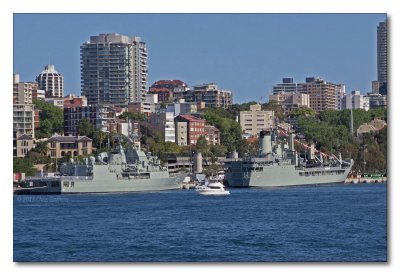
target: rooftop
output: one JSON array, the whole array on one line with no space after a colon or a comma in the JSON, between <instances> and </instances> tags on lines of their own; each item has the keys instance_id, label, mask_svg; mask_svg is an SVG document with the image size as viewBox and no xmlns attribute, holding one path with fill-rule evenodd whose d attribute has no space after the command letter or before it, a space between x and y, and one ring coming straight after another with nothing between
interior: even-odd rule
<instances>
[{"instance_id":1,"label":"rooftop","mask_svg":"<svg viewBox=\"0 0 400 275\"><path fill-rule=\"evenodd\" d=\"M50 138L49 137L48 142L80 142L87 141L91 141L93 140L85 136L54 136Z\"/></svg>"},{"instance_id":2,"label":"rooftop","mask_svg":"<svg viewBox=\"0 0 400 275\"><path fill-rule=\"evenodd\" d=\"M195 122L205 122L206 120L198 118L192 115L184 114L182 114L177 117L182 117L184 119L188 121Z\"/></svg>"}]
</instances>

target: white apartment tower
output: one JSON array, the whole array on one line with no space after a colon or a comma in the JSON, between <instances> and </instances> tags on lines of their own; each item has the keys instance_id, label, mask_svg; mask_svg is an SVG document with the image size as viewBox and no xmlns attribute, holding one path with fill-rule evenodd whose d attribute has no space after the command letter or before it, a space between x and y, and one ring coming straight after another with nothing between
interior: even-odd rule
<instances>
[{"instance_id":1,"label":"white apartment tower","mask_svg":"<svg viewBox=\"0 0 400 275\"><path fill-rule=\"evenodd\" d=\"M36 77L36 81L39 85L39 89L45 91L45 97L50 98L62 98L64 95L64 79L62 75L56 71L54 65L46 65L44 70Z\"/></svg>"},{"instance_id":2,"label":"white apartment tower","mask_svg":"<svg viewBox=\"0 0 400 275\"><path fill-rule=\"evenodd\" d=\"M97 36L91 36L89 41L82 44L80 48L81 62L81 83L82 95L86 96L89 105L98 104L112 104L125 106L130 103L135 102L143 102L147 91L147 76L148 78L147 51L146 44L142 42L140 37L130 37L114 33L108 34L101 34Z\"/></svg>"}]
</instances>

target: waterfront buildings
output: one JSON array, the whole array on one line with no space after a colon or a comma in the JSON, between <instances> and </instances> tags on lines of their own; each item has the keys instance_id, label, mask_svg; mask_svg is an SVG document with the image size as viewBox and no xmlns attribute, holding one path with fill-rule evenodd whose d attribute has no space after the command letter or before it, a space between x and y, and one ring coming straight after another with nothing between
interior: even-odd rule
<instances>
[{"instance_id":1,"label":"waterfront buildings","mask_svg":"<svg viewBox=\"0 0 400 275\"><path fill-rule=\"evenodd\" d=\"M62 98L45 98L45 101L50 104L52 104L52 105L61 109L65 108L64 107L64 99Z\"/></svg>"},{"instance_id":2,"label":"waterfront buildings","mask_svg":"<svg viewBox=\"0 0 400 275\"><path fill-rule=\"evenodd\" d=\"M175 118L176 127L177 131L176 137L177 139L176 143L183 146L190 145L196 145L197 141L200 136L206 136L205 126L206 120L198 118L192 115L184 114L185 115L180 115Z\"/></svg>"},{"instance_id":3,"label":"waterfront buildings","mask_svg":"<svg viewBox=\"0 0 400 275\"><path fill-rule=\"evenodd\" d=\"M135 36L131 37L114 33L91 36L89 41L82 44L80 49L81 55L81 81L82 95L86 96L89 104L112 104L125 106L132 102L140 102L144 101L147 90L147 85L148 69L147 60L148 56L146 44L140 38Z\"/></svg>"},{"instance_id":4,"label":"waterfront buildings","mask_svg":"<svg viewBox=\"0 0 400 275\"><path fill-rule=\"evenodd\" d=\"M13 131L13 156L16 157L24 157L31 151L34 146L34 141L32 137L33 136L23 134L18 136L16 131Z\"/></svg>"},{"instance_id":5,"label":"waterfront buildings","mask_svg":"<svg viewBox=\"0 0 400 275\"><path fill-rule=\"evenodd\" d=\"M161 111L162 109L162 104L164 104L163 107L165 107L164 109L168 112L173 112L175 116L177 116L181 114L189 114L196 113L198 109L198 104L194 102L186 102L182 99L177 102L173 103L164 103L160 104L156 104L156 112Z\"/></svg>"},{"instance_id":6,"label":"waterfront buildings","mask_svg":"<svg viewBox=\"0 0 400 275\"><path fill-rule=\"evenodd\" d=\"M222 108L226 109L232 106L232 101L233 99L231 91L219 89L216 83L210 83L206 84L198 85L194 86L192 90L187 91L182 94L186 102L204 102L206 107Z\"/></svg>"},{"instance_id":7,"label":"waterfront buildings","mask_svg":"<svg viewBox=\"0 0 400 275\"><path fill-rule=\"evenodd\" d=\"M379 87L379 93L383 95L387 95L387 21L385 20L384 22L380 22L377 28L377 72Z\"/></svg>"},{"instance_id":8,"label":"waterfront buildings","mask_svg":"<svg viewBox=\"0 0 400 275\"><path fill-rule=\"evenodd\" d=\"M250 111L240 111L240 124L244 134L248 134L253 136L257 136L261 130L265 130L274 126L274 111L262 111L260 104L250 105Z\"/></svg>"},{"instance_id":9,"label":"waterfront buildings","mask_svg":"<svg viewBox=\"0 0 400 275\"><path fill-rule=\"evenodd\" d=\"M293 78L291 78L285 77L287 78L282 78L282 83L277 84L273 86L273 89L272 94L275 95L285 93L299 93L304 92L303 89L304 88L303 85L296 83L294 83Z\"/></svg>"},{"instance_id":10,"label":"waterfront buildings","mask_svg":"<svg viewBox=\"0 0 400 275\"><path fill-rule=\"evenodd\" d=\"M313 109L317 112L330 109L333 110L342 110L342 99L345 94L345 85L341 84L336 84L330 83L318 77L307 77L305 83L294 83L293 78L283 78L282 83L274 85L272 93L269 97L269 100L274 100L280 105L281 105L286 115L292 110L301 107L309 107Z\"/></svg>"},{"instance_id":11,"label":"waterfront buildings","mask_svg":"<svg viewBox=\"0 0 400 275\"><path fill-rule=\"evenodd\" d=\"M288 115L292 110L303 107L310 107L310 99L309 95L305 93L295 92L285 92L281 91L269 96L269 100L277 102L278 105L281 105L285 115Z\"/></svg>"},{"instance_id":12,"label":"waterfront buildings","mask_svg":"<svg viewBox=\"0 0 400 275\"><path fill-rule=\"evenodd\" d=\"M64 95L64 79L62 75L56 71L54 65L46 65L44 70L36 77L36 81L39 85L39 89L44 90L45 92L46 97L53 98L62 98Z\"/></svg>"},{"instance_id":13,"label":"waterfront buildings","mask_svg":"<svg viewBox=\"0 0 400 275\"><path fill-rule=\"evenodd\" d=\"M164 112L162 113L152 113L141 123L144 127L146 129L147 133L154 137L160 134L165 142L171 142L175 143L176 140L175 135L175 131L174 112Z\"/></svg>"},{"instance_id":14,"label":"waterfront buildings","mask_svg":"<svg viewBox=\"0 0 400 275\"><path fill-rule=\"evenodd\" d=\"M87 106L87 99L85 96L81 96L69 95L65 97L64 98L64 108L74 107L78 107Z\"/></svg>"},{"instance_id":15,"label":"waterfront buildings","mask_svg":"<svg viewBox=\"0 0 400 275\"><path fill-rule=\"evenodd\" d=\"M38 85L37 83L29 82L20 82L20 78L19 74L13 74L13 104L32 104L33 96L34 91L38 89Z\"/></svg>"},{"instance_id":16,"label":"waterfront buildings","mask_svg":"<svg viewBox=\"0 0 400 275\"><path fill-rule=\"evenodd\" d=\"M368 133L375 132L383 130L383 129L387 124L385 121L377 118L375 118L375 119L368 123L363 123L362 126L361 124L357 130L357 136Z\"/></svg>"},{"instance_id":17,"label":"waterfront buildings","mask_svg":"<svg viewBox=\"0 0 400 275\"><path fill-rule=\"evenodd\" d=\"M34 131L35 127L34 122L35 114L34 105L32 104L14 104L13 107L13 129L16 133L17 138L18 137L22 135L28 135L34 138Z\"/></svg>"},{"instance_id":18,"label":"waterfront buildings","mask_svg":"<svg viewBox=\"0 0 400 275\"><path fill-rule=\"evenodd\" d=\"M86 106L68 107L64 108L64 134L67 136L76 136L78 133L78 127L83 118L86 118L95 128L100 130L104 132L109 132L109 123L115 122L116 118L116 112L114 107L108 106L97 105L95 106Z\"/></svg>"},{"instance_id":19,"label":"waterfront buildings","mask_svg":"<svg viewBox=\"0 0 400 275\"><path fill-rule=\"evenodd\" d=\"M310 98L310 106L314 111L319 112L326 110L340 110L340 99L345 93L343 84L334 84L326 81L321 78L313 77L307 77L306 82L302 84L304 87L304 92L308 94Z\"/></svg>"},{"instance_id":20,"label":"waterfront buildings","mask_svg":"<svg viewBox=\"0 0 400 275\"><path fill-rule=\"evenodd\" d=\"M370 107L370 103L369 98L361 94L360 91L353 91L349 94L345 95L342 100L343 102L343 109L363 109L366 111L368 111Z\"/></svg>"},{"instance_id":21,"label":"waterfront buildings","mask_svg":"<svg viewBox=\"0 0 400 275\"><path fill-rule=\"evenodd\" d=\"M387 99L386 95L377 94L371 93L370 92L367 96L369 100L369 105L371 109L380 108L386 108L387 106Z\"/></svg>"},{"instance_id":22,"label":"waterfront buildings","mask_svg":"<svg viewBox=\"0 0 400 275\"><path fill-rule=\"evenodd\" d=\"M189 90L188 85L182 81L180 80L158 80L150 86L149 91L150 94L157 94L158 98L158 102L172 102L175 98L174 94L179 94L179 95L183 92Z\"/></svg>"},{"instance_id":23,"label":"waterfront buildings","mask_svg":"<svg viewBox=\"0 0 400 275\"><path fill-rule=\"evenodd\" d=\"M215 145L220 144L220 130L214 126L210 125L205 125L204 129L205 133L205 137L207 141L208 145Z\"/></svg>"},{"instance_id":24,"label":"waterfront buildings","mask_svg":"<svg viewBox=\"0 0 400 275\"><path fill-rule=\"evenodd\" d=\"M54 136L48 139L48 155L52 158L61 158L65 156L75 157L77 156L88 155L92 153L92 140L85 136Z\"/></svg>"}]
</instances>

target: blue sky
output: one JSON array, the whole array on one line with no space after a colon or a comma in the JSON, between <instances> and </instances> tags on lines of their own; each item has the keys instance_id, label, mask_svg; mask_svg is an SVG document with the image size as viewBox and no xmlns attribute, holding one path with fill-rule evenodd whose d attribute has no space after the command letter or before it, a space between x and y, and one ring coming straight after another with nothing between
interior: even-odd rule
<instances>
[{"instance_id":1,"label":"blue sky","mask_svg":"<svg viewBox=\"0 0 400 275\"><path fill-rule=\"evenodd\" d=\"M386 14L14 14L14 72L19 73L22 81L34 81L36 75L50 62L64 77L66 93L80 94L79 48L82 43L88 40L90 35L111 32L132 36L139 36L146 42L149 52L149 85L159 79L179 79L185 81L189 86L211 82L217 83L219 87L234 92L234 103L256 100L265 102L274 84L281 82L282 77L293 77L296 82L303 82L306 76L319 76L330 82L337 83L345 83L347 91L360 90L364 93L371 91L371 81L376 79L376 28L379 22L385 20Z\"/></svg>"}]
</instances>

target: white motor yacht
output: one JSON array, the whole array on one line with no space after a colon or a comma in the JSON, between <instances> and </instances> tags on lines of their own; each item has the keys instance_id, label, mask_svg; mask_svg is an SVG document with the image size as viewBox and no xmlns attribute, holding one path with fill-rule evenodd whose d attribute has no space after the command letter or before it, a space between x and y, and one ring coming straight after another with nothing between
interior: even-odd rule
<instances>
[{"instance_id":1,"label":"white motor yacht","mask_svg":"<svg viewBox=\"0 0 400 275\"><path fill-rule=\"evenodd\" d=\"M228 195L231 193L227 190L225 190L224 186L221 182L217 181L217 182L208 183L207 181L204 185L197 186L196 189L197 192L202 195Z\"/></svg>"}]
</instances>

